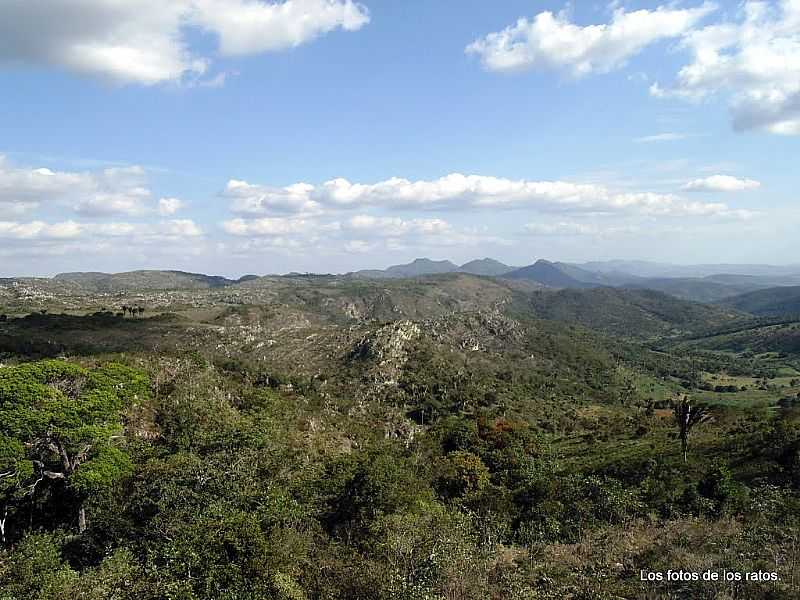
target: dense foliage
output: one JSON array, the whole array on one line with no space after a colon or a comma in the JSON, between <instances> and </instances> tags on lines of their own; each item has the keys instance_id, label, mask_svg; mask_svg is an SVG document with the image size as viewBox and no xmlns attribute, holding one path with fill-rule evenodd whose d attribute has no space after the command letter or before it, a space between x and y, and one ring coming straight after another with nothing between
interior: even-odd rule
<instances>
[{"instance_id":1,"label":"dense foliage","mask_svg":"<svg viewBox=\"0 0 800 600\"><path fill-rule=\"evenodd\" d=\"M294 347L310 348L302 365L279 354L257 356L258 340L275 334L265 326L279 307L229 307L209 317L209 334L177 317L35 315L11 320L4 330L8 365L0 366L0 509L4 538L0 547L0 599L242 600L279 599L483 599L724 598L797 599L800 559L800 437L797 403L800 393L796 356L725 351L663 339L650 347L569 324L489 313L447 315L426 321L371 322L342 333L340 327L301 329ZM671 570L775 573L779 581L647 583L640 572ZM233 318L260 333L255 342L239 329L236 352L221 345L218 328ZM70 356L40 360L20 340L22 331ZM180 338L180 344L155 349L158 331ZM685 415L696 415L685 432L680 425ZM82 324L83 337L71 334L74 323Z\"/></svg>"}]
</instances>

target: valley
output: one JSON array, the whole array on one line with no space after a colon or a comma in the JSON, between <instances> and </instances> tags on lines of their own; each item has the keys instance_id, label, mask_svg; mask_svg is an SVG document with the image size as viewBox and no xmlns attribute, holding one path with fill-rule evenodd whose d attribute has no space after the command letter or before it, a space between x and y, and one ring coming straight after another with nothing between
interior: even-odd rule
<instances>
[{"instance_id":1,"label":"valley","mask_svg":"<svg viewBox=\"0 0 800 600\"><path fill-rule=\"evenodd\" d=\"M391 276L298 274L230 279L177 272L61 275L51 279L12 279L0 281L0 412L8 424L28 385L82 406L87 381L116 381L117 390L137 384L137 395L113 405L114 436L82 429L57 411L49 418L74 439L121 454L87 485L47 478L29 490L39 468L58 458L45 451L35 457L13 444L36 438L36 425L4 427L0 471L16 474L2 481L5 536L14 552L0 551L0 589L16 598L23 556L44 552L61 556L40 573L50 586L93 589L104 579L145 599L180 593L182 598L218 597L216 588L280 598L408 598L413 588L433 598L635 598L646 592L637 570L711 563L741 570L769 569L780 574L780 584L741 583L740 598L792 598L798 590L791 575L800 564L794 550L800 447L800 320L790 312L777 316L749 298L701 303L645 287L598 284L618 275L597 274L598 283L559 287L582 273L553 263L496 274L500 263L481 261L465 270L408 274L429 264L418 260ZM682 397L707 411L708 419L692 431L684 463L672 410ZM715 598L713 587L663 583L661 591L676 598ZM128 590L121 582L125 573L136 573ZM89 450L87 466L105 459Z\"/></svg>"}]
</instances>

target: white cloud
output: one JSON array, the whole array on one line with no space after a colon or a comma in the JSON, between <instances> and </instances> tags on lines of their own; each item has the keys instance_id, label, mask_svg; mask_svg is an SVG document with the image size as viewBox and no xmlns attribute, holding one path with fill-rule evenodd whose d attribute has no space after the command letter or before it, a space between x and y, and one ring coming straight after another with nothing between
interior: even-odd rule
<instances>
[{"instance_id":1,"label":"white cloud","mask_svg":"<svg viewBox=\"0 0 800 600\"><path fill-rule=\"evenodd\" d=\"M16 207L15 212L21 212L36 208L43 199L63 196L64 189L84 185L84 179L80 174L70 173L57 173L44 168L38 169L19 169L12 167L4 156L0 155L0 203L5 211Z\"/></svg>"},{"instance_id":2,"label":"white cloud","mask_svg":"<svg viewBox=\"0 0 800 600\"><path fill-rule=\"evenodd\" d=\"M593 235L597 234L599 230L597 225L580 223L566 222L560 222L556 223L528 223L524 228L527 233L544 236L579 235Z\"/></svg>"},{"instance_id":3,"label":"white cloud","mask_svg":"<svg viewBox=\"0 0 800 600\"><path fill-rule=\"evenodd\" d=\"M4 0L0 5L0 62L40 64L105 78L116 82L149 85L188 78L197 78L207 71L210 60L192 50L186 28L201 28L218 37L220 53L230 56L280 50L296 46L339 28L349 31L360 29L369 19L366 8L349 0L287 0L283 2L263 2L259 0L39 0Z\"/></svg>"},{"instance_id":4,"label":"white cloud","mask_svg":"<svg viewBox=\"0 0 800 600\"><path fill-rule=\"evenodd\" d=\"M349 253L358 254L364 254L372 252L378 249L378 244L374 242L369 242L365 240L360 240L356 239L347 241L344 246L344 250Z\"/></svg>"},{"instance_id":5,"label":"white cloud","mask_svg":"<svg viewBox=\"0 0 800 600\"><path fill-rule=\"evenodd\" d=\"M51 224L40 221L22 222L4 221L0 221L0 239L17 239L21 240L42 239L65 239L77 237L80 233L80 226L73 222L66 222Z\"/></svg>"},{"instance_id":6,"label":"white cloud","mask_svg":"<svg viewBox=\"0 0 800 600\"><path fill-rule=\"evenodd\" d=\"M184 219L165 221L157 225L155 229L155 235L160 235L170 237L176 237L180 238L187 237L198 237L203 235L202 231L192 220Z\"/></svg>"},{"instance_id":7,"label":"white cloud","mask_svg":"<svg viewBox=\"0 0 800 600\"><path fill-rule=\"evenodd\" d=\"M263 215L292 213L313 214L319 213L320 205L309 197L314 188L312 185L300 183L282 188L252 185L244 181L230 180L227 185L223 195L231 200L231 209L236 213L248 215Z\"/></svg>"},{"instance_id":8,"label":"white cloud","mask_svg":"<svg viewBox=\"0 0 800 600\"><path fill-rule=\"evenodd\" d=\"M198 79L197 81L187 84L190 86L202 88L220 88L224 86L231 75L239 74L237 73L220 72L211 77L204 79Z\"/></svg>"},{"instance_id":9,"label":"white cloud","mask_svg":"<svg viewBox=\"0 0 800 600\"><path fill-rule=\"evenodd\" d=\"M707 2L697 8L681 9L661 6L653 10L641 10L627 12L621 6L615 9L610 24L580 26L570 22L566 13L554 14L548 11L539 13L531 20L522 18L502 31L491 33L467 46L466 53L479 56L485 68L494 71L516 71L530 69L544 69L565 71L574 78L594 73L605 73L621 67L631 58L656 41L682 36L704 17L715 10L715 5Z\"/></svg>"},{"instance_id":10,"label":"white cloud","mask_svg":"<svg viewBox=\"0 0 800 600\"><path fill-rule=\"evenodd\" d=\"M181 200L177 198L160 198L158 205L158 211L160 215L165 216L173 215L177 212L185 207L185 203Z\"/></svg>"},{"instance_id":11,"label":"white cloud","mask_svg":"<svg viewBox=\"0 0 800 600\"><path fill-rule=\"evenodd\" d=\"M693 136L684 133L667 132L663 133L640 137L633 140L638 143L653 143L674 141L678 141L686 139Z\"/></svg>"},{"instance_id":12,"label":"white cloud","mask_svg":"<svg viewBox=\"0 0 800 600\"><path fill-rule=\"evenodd\" d=\"M637 225L601 226L595 223L562 222L551 223L530 223L524 226L524 231L529 234L539 236L593 236L604 237L622 234L638 233L642 229Z\"/></svg>"},{"instance_id":13,"label":"white cloud","mask_svg":"<svg viewBox=\"0 0 800 600\"><path fill-rule=\"evenodd\" d=\"M11 165L4 157L0 155L0 206L16 214L37 208L55 205L67 207L82 215L95 217L113 215L142 216L162 210L175 207L176 199L166 199L167 203L156 204L148 187L146 173L142 167L136 166L110 168L95 172L61 172L43 168L24 168Z\"/></svg>"},{"instance_id":14,"label":"white cloud","mask_svg":"<svg viewBox=\"0 0 800 600\"><path fill-rule=\"evenodd\" d=\"M612 214L625 213L664 216L730 216L735 213L725 204L690 201L675 195L649 192L616 192L602 185L552 181L511 180L496 177L453 173L435 180L412 181L397 177L372 184L354 183L341 178L328 181L318 186L302 183L282 188L270 188L238 182L229 183L227 194L232 197L233 212L256 215L293 212L303 216L320 214L324 211L369 207L407 210L412 209L438 210L529 209L546 212L587 214L604 213Z\"/></svg>"},{"instance_id":15,"label":"white cloud","mask_svg":"<svg viewBox=\"0 0 800 600\"><path fill-rule=\"evenodd\" d=\"M83 223L79 226L83 235L105 238L127 238L138 243L149 243L167 240L175 240L201 237L205 232L191 219L173 219L152 223L107 222L103 223Z\"/></svg>"},{"instance_id":16,"label":"white cloud","mask_svg":"<svg viewBox=\"0 0 800 600\"><path fill-rule=\"evenodd\" d=\"M403 219L391 217L378 217L370 215L358 215L345 222L342 226L342 232L372 239L379 238L387 249L410 246L416 247L463 246L473 246L481 243L496 244L505 244L507 240L488 234L484 231L473 228L457 228L441 218L421 219Z\"/></svg>"},{"instance_id":17,"label":"white cloud","mask_svg":"<svg viewBox=\"0 0 800 600\"><path fill-rule=\"evenodd\" d=\"M221 53L227 56L244 55L285 49L298 46L319 36L339 28L349 31L356 31L369 22L368 12L365 7L350 0L290 0L279 3L250 0L194 0L191 20L219 36Z\"/></svg>"},{"instance_id":18,"label":"white cloud","mask_svg":"<svg viewBox=\"0 0 800 600\"><path fill-rule=\"evenodd\" d=\"M99 76L124 83L156 84L163 81L180 79L186 73L200 74L206 70L206 61L192 56L182 38L180 30L186 18L188 3L182 0L140 0L123 2L111 0L52 0L46 1L6 0L0 4L0 60L48 65L84 74Z\"/></svg>"},{"instance_id":19,"label":"white cloud","mask_svg":"<svg viewBox=\"0 0 800 600\"><path fill-rule=\"evenodd\" d=\"M726 175L715 175L707 177L693 180L684 185L683 189L687 191L735 192L742 191L748 191L758 189L761 185L759 181Z\"/></svg>"},{"instance_id":20,"label":"white cloud","mask_svg":"<svg viewBox=\"0 0 800 600\"><path fill-rule=\"evenodd\" d=\"M202 231L192 220L170 220L152 224L134 224L122 222L97 223L68 221L52 223L37 220L28 222L0 221L0 239L37 241L44 240L74 240L80 238L129 238L128 243L154 241L170 238L195 238L203 235Z\"/></svg>"},{"instance_id":21,"label":"white cloud","mask_svg":"<svg viewBox=\"0 0 800 600\"><path fill-rule=\"evenodd\" d=\"M120 215L139 216L147 213L149 208L147 205L151 199L150 190L144 187L133 187L116 191L98 191L87 194L78 199L74 206L75 211L80 214L88 216L99 216Z\"/></svg>"},{"instance_id":22,"label":"white cloud","mask_svg":"<svg viewBox=\"0 0 800 600\"><path fill-rule=\"evenodd\" d=\"M761 129L775 134L800 135L800 13L800 2L796 0L747 0L742 6L738 20L717 23L691 32L683 39L682 46L692 54L692 61L681 68L674 83L666 87L656 83L650 87L651 94L658 97L676 97L688 100L697 100L720 94L729 97L734 127L738 130Z\"/></svg>"},{"instance_id":23,"label":"white cloud","mask_svg":"<svg viewBox=\"0 0 800 600\"><path fill-rule=\"evenodd\" d=\"M287 218L263 218L254 220L235 219L223 222L223 228L228 234L239 236L252 236L257 237L282 236L309 232L315 225L311 222L303 219Z\"/></svg>"},{"instance_id":24,"label":"white cloud","mask_svg":"<svg viewBox=\"0 0 800 600\"><path fill-rule=\"evenodd\" d=\"M238 218L223 222L222 227L227 234L247 241L236 245L243 251L260 247L313 249L318 252L328 252L339 249L347 253L362 253L374 251L395 251L401 248L428 248L460 246L474 246L480 244L508 244L507 240L470 228L456 228L441 218L417 218L409 219L361 214L342 221L319 218L275 217L248 219Z\"/></svg>"},{"instance_id":25,"label":"white cloud","mask_svg":"<svg viewBox=\"0 0 800 600\"><path fill-rule=\"evenodd\" d=\"M436 235L450 232L452 228L447 222L441 219L417 219L407 220L389 217L377 217L369 215L358 215L348 220L343 227L347 230L364 234L391 237L396 237L414 234Z\"/></svg>"}]
</instances>

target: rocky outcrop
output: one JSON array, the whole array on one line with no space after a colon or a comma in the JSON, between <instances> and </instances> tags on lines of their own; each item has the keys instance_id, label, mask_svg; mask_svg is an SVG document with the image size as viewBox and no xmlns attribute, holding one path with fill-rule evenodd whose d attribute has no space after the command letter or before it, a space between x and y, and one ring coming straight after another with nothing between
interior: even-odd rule
<instances>
[{"instance_id":1,"label":"rocky outcrop","mask_svg":"<svg viewBox=\"0 0 800 600\"><path fill-rule=\"evenodd\" d=\"M355 346L350 355L350 359L372 361L384 382L396 380L407 360L411 342L421 336L421 329L419 324L406 320L389 324L367 333Z\"/></svg>"}]
</instances>

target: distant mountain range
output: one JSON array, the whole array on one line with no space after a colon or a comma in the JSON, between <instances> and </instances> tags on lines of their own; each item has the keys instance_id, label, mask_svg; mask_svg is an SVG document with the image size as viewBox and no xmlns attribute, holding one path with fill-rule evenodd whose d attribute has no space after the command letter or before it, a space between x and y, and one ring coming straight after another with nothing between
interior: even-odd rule
<instances>
[{"instance_id":1,"label":"distant mountain range","mask_svg":"<svg viewBox=\"0 0 800 600\"><path fill-rule=\"evenodd\" d=\"M338 277L354 279L399 279L454 274L465 274L502 280L526 290L548 288L552 290L587 290L597 288L624 288L634 290L653 290L682 299L709 304L763 316L800 315L800 266L740 265L697 265L691 266L620 260L600 262L570 263L539 260L524 267L514 267L491 258L485 258L458 265L450 261L419 258L409 263L391 266L382 270L365 270L349 273ZM221 288L241 284L260 285L260 276L246 275L238 279L172 270L141 270L116 274L92 272L62 273L50 279L10 278L0 280L0 287L12 285L16 282L34 282L43 288L66 287L84 292L107 293L135 290L196 290ZM291 273L283 277L309 276L307 274ZM278 276L268 276L263 281L268 282Z\"/></svg>"},{"instance_id":2,"label":"distant mountain range","mask_svg":"<svg viewBox=\"0 0 800 600\"><path fill-rule=\"evenodd\" d=\"M742 277L773 278L782 279L790 277L800 286L800 264L790 265L740 264L718 264L678 265L645 261L627 260L612 260L589 262L578 265L587 270L600 273L620 273L643 278L704 278L731 275L738 279Z\"/></svg>"},{"instance_id":3,"label":"distant mountain range","mask_svg":"<svg viewBox=\"0 0 800 600\"><path fill-rule=\"evenodd\" d=\"M437 261L425 258L419 258L407 264L391 266L384 270L361 270L347 275L359 278L407 278L458 272L482 276L501 276L516 269L490 258L474 260L459 266L447 260Z\"/></svg>"},{"instance_id":4,"label":"distant mountain range","mask_svg":"<svg viewBox=\"0 0 800 600\"><path fill-rule=\"evenodd\" d=\"M421 258L407 264L393 266L383 270L357 271L349 276L361 278L404 278L457 272L516 280L556 289L588 289L598 287L624 287L632 289L649 289L662 292L683 299L707 303L716 302L742 294L773 287L800 284L800 266L792 267L761 265L718 265L719 271L712 265L684 266L636 261L614 261L577 264L542 260L521 268L515 268L489 258L473 261L460 266L448 261L437 261Z\"/></svg>"},{"instance_id":5,"label":"distant mountain range","mask_svg":"<svg viewBox=\"0 0 800 600\"><path fill-rule=\"evenodd\" d=\"M511 267L496 260L489 258L474 260L464 264L459 267L458 271L464 273L482 276L501 276L513 271L516 267Z\"/></svg>"},{"instance_id":6,"label":"distant mountain range","mask_svg":"<svg viewBox=\"0 0 800 600\"><path fill-rule=\"evenodd\" d=\"M534 281L548 287L562 289L584 289L604 285L596 280L592 274L585 272L587 277L583 278L579 268L575 267L567 268L558 263L553 263L543 260L539 260L534 264L514 270L503 276L509 279Z\"/></svg>"}]
</instances>

